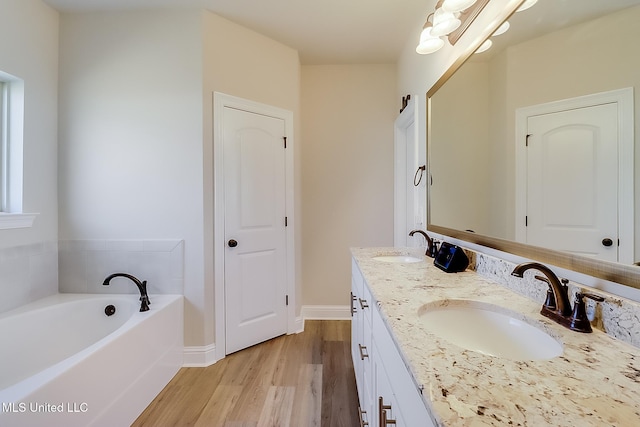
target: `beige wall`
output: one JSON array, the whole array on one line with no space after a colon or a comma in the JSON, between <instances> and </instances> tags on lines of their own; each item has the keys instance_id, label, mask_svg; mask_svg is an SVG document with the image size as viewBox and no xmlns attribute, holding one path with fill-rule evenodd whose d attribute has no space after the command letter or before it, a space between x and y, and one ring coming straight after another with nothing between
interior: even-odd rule
<instances>
[{"instance_id":1,"label":"beige wall","mask_svg":"<svg viewBox=\"0 0 640 427\"><path fill-rule=\"evenodd\" d=\"M15 133L22 133L22 165L18 165L18 175L22 173L22 212L38 214L31 228L0 229L0 313L56 293L58 288L57 242L58 236L57 155L58 54L59 14L39 0L1 0L0 5L0 71L21 80L17 92L23 92L23 128Z\"/></svg>"},{"instance_id":2,"label":"beige wall","mask_svg":"<svg viewBox=\"0 0 640 427\"><path fill-rule=\"evenodd\" d=\"M487 37L492 30L496 28L502 20L506 11L513 10L520 0L492 0L479 15L471 26L453 47L447 42L444 47L436 53L428 55L418 55L415 50L424 21L424 17L417 17L414 33L409 37L398 61L398 88L397 97L409 93L417 100L422 111L426 111L426 94L461 56L467 55ZM472 164L468 164L469 175L477 174L482 177L481 182L491 182L492 193L489 197L491 204L504 204L503 190L505 183L502 170L493 170L489 176L484 176L485 172ZM503 230L505 223L503 218L490 215L485 219L481 219L479 223L484 224L491 230ZM427 140L426 114L418 124L419 137L423 142ZM436 0L430 0L425 3L425 10L434 10ZM489 157L500 157L504 154L494 148ZM471 194L471 189L466 189L465 198ZM487 74L492 78L492 69ZM490 136L492 131L493 125L489 127ZM466 101L466 96L460 99Z\"/></svg>"},{"instance_id":3,"label":"beige wall","mask_svg":"<svg viewBox=\"0 0 640 427\"><path fill-rule=\"evenodd\" d=\"M204 191L205 223L205 286L204 294L207 310L201 314L204 318L206 344L213 342L215 328L213 305L214 276L213 217L213 92L216 91L289 110L294 113L294 155L296 164L294 190L296 200L294 225L296 233L296 283L298 287L298 297L301 292L301 226L302 222L301 191L301 154L304 141L300 136L300 64L297 51L212 13L204 11L202 16L203 28L203 109L204 125L203 154L205 193ZM301 297L297 301L299 313Z\"/></svg>"},{"instance_id":4,"label":"beige wall","mask_svg":"<svg viewBox=\"0 0 640 427\"><path fill-rule=\"evenodd\" d=\"M456 229L473 230L478 233L487 234L490 230L489 200L484 192L475 190L489 188L490 166L489 113L487 106L490 99L488 81L489 67L484 63L469 63L459 70L438 92L432 99L432 138L440 143L432 145L430 153L432 158L431 169L432 184L429 188L431 192L431 219L436 224Z\"/></svg>"},{"instance_id":5,"label":"beige wall","mask_svg":"<svg viewBox=\"0 0 640 427\"><path fill-rule=\"evenodd\" d=\"M204 343L204 312L209 309L204 298L204 261L202 151L203 129L202 94L202 25L200 11L137 11L131 12L63 14L61 18L60 52L60 135L59 148L60 164L59 183L60 219L59 230L61 240L121 239L184 239L185 338L187 343Z\"/></svg>"},{"instance_id":6,"label":"beige wall","mask_svg":"<svg viewBox=\"0 0 640 427\"><path fill-rule=\"evenodd\" d=\"M61 215L60 230L62 239L146 239L179 238L185 240L184 294L186 298L185 315L185 345L192 346L211 344L214 340L213 209L213 92L218 91L291 110L298 123L300 66L296 51L206 11L158 11L70 14L63 15L61 41L61 161L64 167L61 173ZM300 192L299 170L296 191ZM300 126L294 123L297 133Z\"/></svg>"},{"instance_id":7,"label":"beige wall","mask_svg":"<svg viewBox=\"0 0 640 427\"><path fill-rule=\"evenodd\" d=\"M0 249L25 245L56 241L58 232L56 161L57 134L58 68L58 44L59 16L57 12L39 0L1 0L0 5L0 70L24 81L23 184L23 212L39 213L32 228L0 230Z\"/></svg>"},{"instance_id":8,"label":"beige wall","mask_svg":"<svg viewBox=\"0 0 640 427\"><path fill-rule=\"evenodd\" d=\"M351 266L349 248L355 246L393 246L393 125L400 106L400 97L396 97L396 67L390 65L350 65L302 66L302 136L304 143L302 156L303 182L303 305L349 305L350 270Z\"/></svg>"}]
</instances>

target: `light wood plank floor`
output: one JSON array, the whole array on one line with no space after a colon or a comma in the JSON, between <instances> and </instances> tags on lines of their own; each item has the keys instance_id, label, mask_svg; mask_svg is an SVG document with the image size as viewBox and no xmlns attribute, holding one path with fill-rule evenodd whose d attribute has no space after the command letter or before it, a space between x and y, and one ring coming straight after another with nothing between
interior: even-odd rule
<instances>
[{"instance_id":1,"label":"light wood plank floor","mask_svg":"<svg viewBox=\"0 0 640 427\"><path fill-rule=\"evenodd\" d=\"M305 332L295 335L283 336L235 353L207 368L182 368L172 380L137 419L133 426L206 426L237 427L351 427L359 425L357 412L358 402L353 367L350 352L350 321L305 321Z\"/></svg>"}]
</instances>

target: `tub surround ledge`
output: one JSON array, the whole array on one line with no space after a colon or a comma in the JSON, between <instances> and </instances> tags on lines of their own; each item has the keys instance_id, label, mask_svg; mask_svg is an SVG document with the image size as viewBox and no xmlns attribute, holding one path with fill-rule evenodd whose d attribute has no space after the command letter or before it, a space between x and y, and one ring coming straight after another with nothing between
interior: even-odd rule
<instances>
[{"instance_id":1,"label":"tub surround ledge","mask_svg":"<svg viewBox=\"0 0 640 427\"><path fill-rule=\"evenodd\" d=\"M423 388L422 398L437 425L448 426L550 425L557 426L624 426L640 424L640 349L596 329L590 334L577 333L564 328L539 314L544 295L538 300L539 288L528 298L493 279L470 270L460 273L447 274L435 267L432 259L425 257L422 249L381 248L352 248L351 252L362 273L385 322L416 383ZM522 315L523 319L534 323L562 344L564 349L561 356L549 360L517 361L494 357L463 349L427 331L417 314L423 305L452 300L473 300L491 304ZM374 260L374 256L396 254L424 257L423 263L386 263ZM515 286L521 286L522 279L513 278ZM629 336L635 335L627 329L619 334ZM509 266L502 264L501 269L510 273ZM628 313L632 303L624 301ZM611 296L607 301L616 305Z\"/></svg>"}]
</instances>

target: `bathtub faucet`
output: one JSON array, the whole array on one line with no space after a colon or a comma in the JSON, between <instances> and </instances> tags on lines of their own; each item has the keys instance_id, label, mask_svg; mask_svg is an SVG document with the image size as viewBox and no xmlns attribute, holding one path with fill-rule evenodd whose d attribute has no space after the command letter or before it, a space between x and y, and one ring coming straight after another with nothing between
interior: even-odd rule
<instances>
[{"instance_id":1,"label":"bathtub faucet","mask_svg":"<svg viewBox=\"0 0 640 427\"><path fill-rule=\"evenodd\" d=\"M141 281L135 277L129 274L125 273L115 273L110 275L104 280L103 285L106 286L110 284L111 279L118 277L124 277L129 279L135 283L139 290L140 294L140 299L141 303L140 312L148 311L150 302L147 292L146 287L147 281Z\"/></svg>"}]
</instances>

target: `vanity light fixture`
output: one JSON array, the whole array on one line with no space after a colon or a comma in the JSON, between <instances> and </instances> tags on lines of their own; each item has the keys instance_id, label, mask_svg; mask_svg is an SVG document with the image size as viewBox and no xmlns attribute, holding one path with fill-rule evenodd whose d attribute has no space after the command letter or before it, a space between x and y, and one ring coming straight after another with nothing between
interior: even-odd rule
<instances>
[{"instance_id":1,"label":"vanity light fixture","mask_svg":"<svg viewBox=\"0 0 640 427\"><path fill-rule=\"evenodd\" d=\"M434 14L432 12L427 18L420 36L420 40L418 45L416 48L416 52L419 54L429 54L434 52L438 50L444 46L444 40L432 34L433 25L429 18L433 18Z\"/></svg>"},{"instance_id":2,"label":"vanity light fixture","mask_svg":"<svg viewBox=\"0 0 640 427\"><path fill-rule=\"evenodd\" d=\"M429 54L437 51L443 47L447 38L451 45L454 45L487 4L490 0L438 0L435 12L428 15L422 31L420 35L419 43L415 50L419 54ZM510 23L506 21L493 32L492 36L497 36L503 34L510 28ZM538 0L525 0L517 11L526 10L535 4ZM485 51L491 47L492 41L486 40L474 53L480 53Z\"/></svg>"},{"instance_id":3,"label":"vanity light fixture","mask_svg":"<svg viewBox=\"0 0 640 427\"><path fill-rule=\"evenodd\" d=\"M458 18L455 13L446 11L442 8L443 0L439 0L436 5L436 9L434 14L433 23L433 27L430 33L438 37L447 35L456 30L461 25L461 21Z\"/></svg>"},{"instance_id":4,"label":"vanity light fixture","mask_svg":"<svg viewBox=\"0 0 640 427\"><path fill-rule=\"evenodd\" d=\"M419 54L427 54L432 53L442 48L447 39L453 46L470 24L490 0L439 0L436 4L434 13L429 14L421 32L418 45L415 51Z\"/></svg>"}]
</instances>

